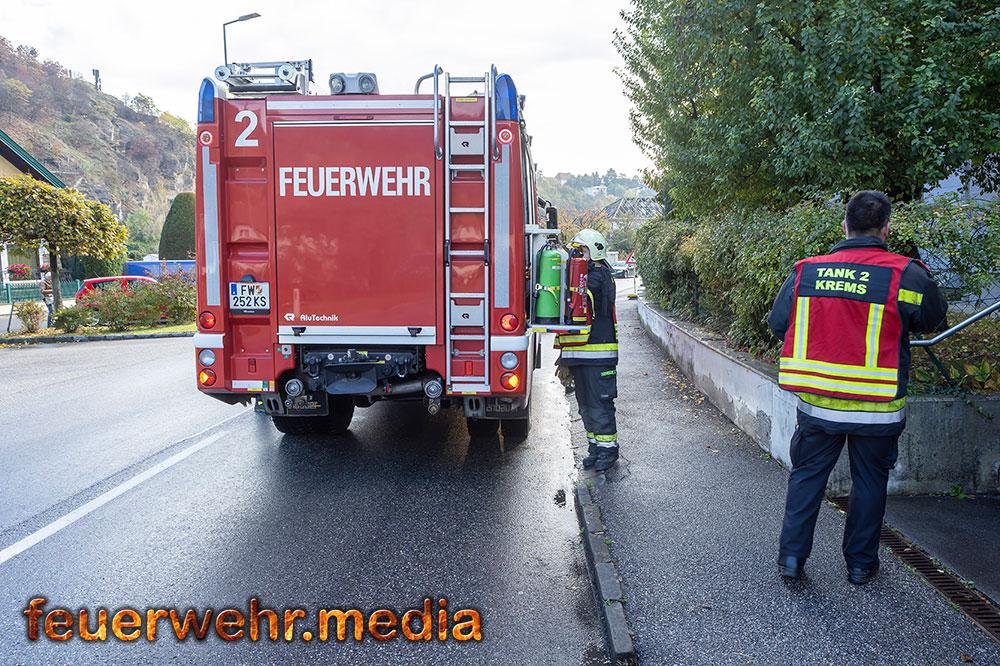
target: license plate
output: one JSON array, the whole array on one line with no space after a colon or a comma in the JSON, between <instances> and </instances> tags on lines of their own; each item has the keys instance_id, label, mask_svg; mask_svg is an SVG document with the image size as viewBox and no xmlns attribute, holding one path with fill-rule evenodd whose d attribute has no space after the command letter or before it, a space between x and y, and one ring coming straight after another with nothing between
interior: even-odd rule
<instances>
[{"instance_id":1,"label":"license plate","mask_svg":"<svg viewBox=\"0 0 1000 666\"><path fill-rule=\"evenodd\" d=\"M270 310L270 303L269 282L230 282L229 297L229 309L233 312L243 314L268 314Z\"/></svg>"}]
</instances>

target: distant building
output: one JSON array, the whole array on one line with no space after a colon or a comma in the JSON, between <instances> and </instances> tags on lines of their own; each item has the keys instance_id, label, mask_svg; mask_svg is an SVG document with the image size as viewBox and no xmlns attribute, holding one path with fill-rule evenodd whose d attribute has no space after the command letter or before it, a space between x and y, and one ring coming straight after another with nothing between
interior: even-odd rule
<instances>
[{"instance_id":1,"label":"distant building","mask_svg":"<svg viewBox=\"0 0 1000 666\"><path fill-rule=\"evenodd\" d=\"M652 193L639 196L628 196L620 198L607 206L603 210L610 222L612 231L638 227L642 222L656 218L663 214L663 207Z\"/></svg>"},{"instance_id":2,"label":"distant building","mask_svg":"<svg viewBox=\"0 0 1000 666\"><path fill-rule=\"evenodd\" d=\"M565 185L572 176L572 174L567 172L561 172L556 174L554 178L558 181L560 185Z\"/></svg>"},{"instance_id":3,"label":"distant building","mask_svg":"<svg viewBox=\"0 0 1000 666\"><path fill-rule=\"evenodd\" d=\"M0 177L13 177L26 174L60 188L65 187L64 183L33 157L7 134L0 129ZM39 267L48 261L47 252L42 248L18 248L5 246L0 246L0 284L6 284L9 279L7 268L13 264L26 264L32 268L37 277Z\"/></svg>"}]
</instances>

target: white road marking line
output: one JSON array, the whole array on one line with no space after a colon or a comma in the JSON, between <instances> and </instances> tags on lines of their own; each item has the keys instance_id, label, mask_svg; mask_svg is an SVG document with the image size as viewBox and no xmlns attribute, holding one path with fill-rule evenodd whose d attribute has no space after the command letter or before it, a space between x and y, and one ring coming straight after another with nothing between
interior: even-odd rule
<instances>
[{"instance_id":1,"label":"white road marking line","mask_svg":"<svg viewBox=\"0 0 1000 666\"><path fill-rule=\"evenodd\" d=\"M85 503L79 507L0 551L0 565L1 565L92 512L167 469L222 438L227 433L223 431L209 436L175 454Z\"/></svg>"}]
</instances>

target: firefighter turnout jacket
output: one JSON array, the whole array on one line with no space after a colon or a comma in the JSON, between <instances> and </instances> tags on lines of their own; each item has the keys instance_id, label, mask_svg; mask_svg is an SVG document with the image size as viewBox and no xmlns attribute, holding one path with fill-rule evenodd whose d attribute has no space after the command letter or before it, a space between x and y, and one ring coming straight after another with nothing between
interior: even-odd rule
<instances>
[{"instance_id":1,"label":"firefighter turnout jacket","mask_svg":"<svg viewBox=\"0 0 1000 666\"><path fill-rule=\"evenodd\" d=\"M799 394L799 413L826 422L840 424L843 432L891 435L901 431L905 420L905 404L910 362L909 339L910 332L932 332L942 324L948 307L925 265L918 260L889 252L880 238L856 237L837 243L828 254L800 260L781 288L767 321L773 333L784 340L779 361L779 386Z\"/></svg>"},{"instance_id":2,"label":"firefighter turnout jacket","mask_svg":"<svg viewBox=\"0 0 1000 666\"><path fill-rule=\"evenodd\" d=\"M596 262L592 261L588 264L587 287L592 316L589 333L581 333L575 332L556 335L555 348L562 350L558 361L559 365L574 366L588 365L612 367L617 365L618 355L617 323L615 306L616 288L610 267L603 261Z\"/></svg>"}]
</instances>

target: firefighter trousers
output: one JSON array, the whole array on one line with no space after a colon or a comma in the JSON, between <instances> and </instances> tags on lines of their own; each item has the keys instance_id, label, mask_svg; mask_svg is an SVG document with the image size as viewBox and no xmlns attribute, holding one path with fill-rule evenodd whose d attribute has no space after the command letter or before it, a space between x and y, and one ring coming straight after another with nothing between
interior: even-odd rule
<instances>
[{"instance_id":1,"label":"firefighter trousers","mask_svg":"<svg viewBox=\"0 0 1000 666\"><path fill-rule=\"evenodd\" d=\"M614 401L617 397L617 379L615 366L575 365L570 366L574 380L579 412L587 432L588 442L604 448L617 448L618 444Z\"/></svg>"},{"instance_id":2,"label":"firefighter trousers","mask_svg":"<svg viewBox=\"0 0 1000 666\"><path fill-rule=\"evenodd\" d=\"M820 425L800 419L791 441L790 457L793 466L790 472L783 525L781 533L779 557L793 556L804 559L810 555L818 512L825 493L827 482L846 440L849 448L852 487L843 541L843 554L849 568L869 568L878 562L879 539L885 509L888 476L896 461L898 453L898 436L873 436L826 432Z\"/></svg>"}]
</instances>

